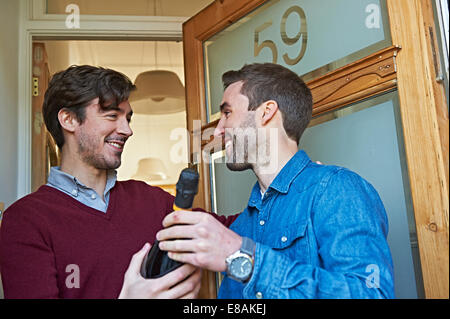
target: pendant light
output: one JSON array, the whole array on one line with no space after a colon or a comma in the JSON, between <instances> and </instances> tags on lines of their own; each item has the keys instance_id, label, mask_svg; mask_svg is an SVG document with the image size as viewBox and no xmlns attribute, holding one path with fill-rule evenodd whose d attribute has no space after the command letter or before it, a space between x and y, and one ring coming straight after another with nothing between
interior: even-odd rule
<instances>
[{"instance_id":1,"label":"pendant light","mask_svg":"<svg viewBox=\"0 0 450 319\"><path fill-rule=\"evenodd\" d=\"M129 100L134 112L144 114L170 114L185 111L185 93L184 88L177 74L171 71L163 70L144 71L138 75L135 81L136 90L131 93Z\"/></svg>"},{"instance_id":2,"label":"pendant light","mask_svg":"<svg viewBox=\"0 0 450 319\"><path fill-rule=\"evenodd\" d=\"M148 182L151 182L167 180L169 177L167 174L167 170L164 164L161 159L151 157L139 159L138 166L136 173L132 177L132 179L141 180Z\"/></svg>"},{"instance_id":3,"label":"pendant light","mask_svg":"<svg viewBox=\"0 0 450 319\"><path fill-rule=\"evenodd\" d=\"M129 100L134 112L139 114L147 114L154 115L175 113L185 111L185 91L183 85L176 73L168 70L158 70L158 41L154 41L154 48L155 70L151 70L140 73L136 78L135 82L136 90L131 93ZM162 4L158 0L153 0L154 9L153 12L156 17L157 13L157 1L160 8L160 13L162 16ZM170 62L170 52L168 47L169 59Z\"/></svg>"}]
</instances>

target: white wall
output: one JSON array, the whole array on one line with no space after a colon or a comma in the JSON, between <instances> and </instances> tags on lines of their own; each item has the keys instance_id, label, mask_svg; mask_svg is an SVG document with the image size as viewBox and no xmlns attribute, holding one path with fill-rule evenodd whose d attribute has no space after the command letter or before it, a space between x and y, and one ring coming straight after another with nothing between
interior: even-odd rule
<instances>
[{"instance_id":1,"label":"white wall","mask_svg":"<svg viewBox=\"0 0 450 319\"><path fill-rule=\"evenodd\" d=\"M5 203L5 209L17 199L17 187L18 169L17 165L18 159L17 151L18 137L17 126L18 128L18 66L19 38L19 1L4 0L0 0L0 201ZM3 291L0 278L0 298L3 298Z\"/></svg>"},{"instance_id":2,"label":"white wall","mask_svg":"<svg viewBox=\"0 0 450 319\"><path fill-rule=\"evenodd\" d=\"M0 106L0 201L5 203L6 208L17 199L18 159L18 133L17 129L18 125L18 72L19 32L19 1L4 0L0 0Z\"/></svg>"},{"instance_id":3,"label":"white wall","mask_svg":"<svg viewBox=\"0 0 450 319\"><path fill-rule=\"evenodd\" d=\"M152 185L171 184L176 184L178 180L181 170L188 166L188 135L186 127L186 112L179 112L179 113L159 115L134 114L131 123L131 127L133 131L133 136L127 141L122 158L122 165L118 168L118 180L139 179L133 176L138 172L139 167L138 163L140 159L152 157L162 160L168 179L160 181L144 180ZM171 134L173 139L171 141Z\"/></svg>"}]
</instances>

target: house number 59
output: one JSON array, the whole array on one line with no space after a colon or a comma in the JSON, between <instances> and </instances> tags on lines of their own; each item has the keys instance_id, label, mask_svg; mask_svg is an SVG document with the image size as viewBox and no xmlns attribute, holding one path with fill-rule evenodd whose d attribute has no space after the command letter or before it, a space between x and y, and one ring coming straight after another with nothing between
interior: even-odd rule
<instances>
[{"instance_id":1,"label":"house number 59","mask_svg":"<svg viewBox=\"0 0 450 319\"><path fill-rule=\"evenodd\" d=\"M282 17L280 27L280 32L281 40L287 45L291 46L297 44L301 39L301 44L298 55L292 58L286 53L282 56L285 63L289 65L295 65L301 60L305 53L307 45L307 29L306 16L302 8L298 6L293 6L286 10ZM266 47L270 49L272 53L272 62L277 64L278 56L278 50L274 41L270 40L265 40L260 43L260 32L268 28L272 25L272 20L257 27L254 32L254 55L255 57L259 55L262 49ZM286 32L286 22L288 18L292 13L296 13L300 21L300 26L297 34L293 37L289 37Z\"/></svg>"}]
</instances>

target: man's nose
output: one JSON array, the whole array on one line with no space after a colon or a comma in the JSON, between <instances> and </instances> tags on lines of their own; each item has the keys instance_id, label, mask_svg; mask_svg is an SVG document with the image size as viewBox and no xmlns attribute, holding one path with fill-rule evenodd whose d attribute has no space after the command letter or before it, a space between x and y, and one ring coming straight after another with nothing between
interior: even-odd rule
<instances>
[{"instance_id":1,"label":"man's nose","mask_svg":"<svg viewBox=\"0 0 450 319\"><path fill-rule=\"evenodd\" d=\"M214 136L217 137L222 137L224 134L224 120L225 119L221 118L218 123L214 131Z\"/></svg>"},{"instance_id":2,"label":"man's nose","mask_svg":"<svg viewBox=\"0 0 450 319\"><path fill-rule=\"evenodd\" d=\"M133 132L131 128L128 120L126 119L122 119L119 124L118 129L118 133L125 136L129 137L133 135Z\"/></svg>"}]
</instances>

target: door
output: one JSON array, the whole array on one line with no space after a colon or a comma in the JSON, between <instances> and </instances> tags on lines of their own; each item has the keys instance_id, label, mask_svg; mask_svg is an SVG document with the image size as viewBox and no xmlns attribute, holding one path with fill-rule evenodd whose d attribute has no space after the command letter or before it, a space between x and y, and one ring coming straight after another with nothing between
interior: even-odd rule
<instances>
[{"instance_id":1,"label":"door","mask_svg":"<svg viewBox=\"0 0 450 319\"><path fill-rule=\"evenodd\" d=\"M188 128L191 134L190 152L193 162L200 163L201 183L195 204L221 214L235 213L244 209L252 185L256 180L253 174L238 174L229 172L221 160L222 141L212 141L212 130L217 125L218 108L222 93L221 74L230 69L238 69L246 63L261 62L274 62L284 65L303 77L312 91L314 101L312 121L301 140L300 145L312 158L330 164L345 166L357 172L375 186L386 207L390 224L389 242L394 260L396 294L398 298L448 298L448 108L443 81L437 76L441 70L441 61L437 48L434 16L431 1L361 0L335 1L327 0L327 5L309 0L224 0L215 2L183 24ZM229 188L240 194L231 204L226 199ZM213 276L209 274L210 285L209 296L214 297Z\"/></svg>"},{"instance_id":2,"label":"door","mask_svg":"<svg viewBox=\"0 0 450 319\"><path fill-rule=\"evenodd\" d=\"M47 89L50 78L48 63L48 59L44 43L34 42L32 46L32 112L31 116L32 134L32 174L31 181L32 192L36 191L40 186L46 184L48 175L51 167L59 165L59 153L55 142L45 127L42 111L42 107L44 100L44 95Z\"/></svg>"}]
</instances>

